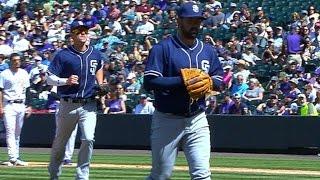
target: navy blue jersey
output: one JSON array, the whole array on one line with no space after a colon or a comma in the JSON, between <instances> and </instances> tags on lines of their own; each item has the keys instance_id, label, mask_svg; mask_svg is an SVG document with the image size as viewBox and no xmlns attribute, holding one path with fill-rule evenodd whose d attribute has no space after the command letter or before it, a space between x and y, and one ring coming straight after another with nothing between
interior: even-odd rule
<instances>
[{"instance_id":1,"label":"navy blue jersey","mask_svg":"<svg viewBox=\"0 0 320 180\"><path fill-rule=\"evenodd\" d=\"M203 98L192 104L190 104L190 98L183 83L180 70L183 68L198 68L208 73L212 78L215 88L220 87L222 82L223 69L217 56L212 46L197 39L193 47L189 47L179 40L178 36L171 36L157 44L154 45L149 54L146 65L144 80L144 87L149 90L154 90L155 100L155 105L158 111L169 113L176 113L174 114L186 113L198 110L200 108L205 109L205 100Z\"/></svg>"},{"instance_id":2,"label":"navy blue jersey","mask_svg":"<svg viewBox=\"0 0 320 180\"><path fill-rule=\"evenodd\" d=\"M77 98L86 98L94 96L95 93L96 73L101 67L102 69L103 59L101 54L97 49L96 51L93 47L89 47L85 52L79 52L71 46L58 52L55 56L48 69L50 73L51 73L61 78L67 78L72 75L76 75L80 78L78 79L79 84L70 86L68 85L62 86L58 86L58 94L60 97Z\"/></svg>"}]
</instances>

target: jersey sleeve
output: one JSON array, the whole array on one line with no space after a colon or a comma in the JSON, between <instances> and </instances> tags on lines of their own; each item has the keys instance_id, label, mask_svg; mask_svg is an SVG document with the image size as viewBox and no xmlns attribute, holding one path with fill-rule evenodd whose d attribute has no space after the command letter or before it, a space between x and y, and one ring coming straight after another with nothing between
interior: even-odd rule
<instances>
[{"instance_id":1,"label":"jersey sleeve","mask_svg":"<svg viewBox=\"0 0 320 180\"><path fill-rule=\"evenodd\" d=\"M99 56L98 64L96 70L97 71L103 68L103 66L106 56L104 56L99 50L98 54L99 52L98 56Z\"/></svg>"},{"instance_id":2,"label":"jersey sleeve","mask_svg":"<svg viewBox=\"0 0 320 180\"><path fill-rule=\"evenodd\" d=\"M59 77L62 70L62 66L61 51L55 55L51 63L50 64L49 69L48 67L48 72L53 74Z\"/></svg>"},{"instance_id":3,"label":"jersey sleeve","mask_svg":"<svg viewBox=\"0 0 320 180\"><path fill-rule=\"evenodd\" d=\"M153 46L153 47L150 51L146 64L144 76L151 76L162 77L163 75L163 71L164 63L165 59L163 46L162 46L158 44L158 45Z\"/></svg>"},{"instance_id":4,"label":"jersey sleeve","mask_svg":"<svg viewBox=\"0 0 320 180\"><path fill-rule=\"evenodd\" d=\"M211 62L212 66L210 66L209 73L212 79L214 84L214 88L220 88L223 82L223 69L219 59L216 52L213 48L210 47L209 49L211 50L212 55ZM208 49L208 46L207 47Z\"/></svg>"}]
</instances>

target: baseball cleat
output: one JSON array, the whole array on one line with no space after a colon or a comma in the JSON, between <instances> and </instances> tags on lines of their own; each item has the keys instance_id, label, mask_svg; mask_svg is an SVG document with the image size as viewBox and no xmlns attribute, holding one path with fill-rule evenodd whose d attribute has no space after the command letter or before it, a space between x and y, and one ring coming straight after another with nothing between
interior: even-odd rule
<instances>
[{"instance_id":1,"label":"baseball cleat","mask_svg":"<svg viewBox=\"0 0 320 180\"><path fill-rule=\"evenodd\" d=\"M68 159L64 159L66 160L63 160L63 165L72 165L72 161Z\"/></svg>"},{"instance_id":2,"label":"baseball cleat","mask_svg":"<svg viewBox=\"0 0 320 180\"><path fill-rule=\"evenodd\" d=\"M9 160L9 163L13 165L12 166L28 166L28 163L24 161L21 160L21 159L18 159L14 160ZM8 166L11 166L11 165L8 164Z\"/></svg>"}]
</instances>

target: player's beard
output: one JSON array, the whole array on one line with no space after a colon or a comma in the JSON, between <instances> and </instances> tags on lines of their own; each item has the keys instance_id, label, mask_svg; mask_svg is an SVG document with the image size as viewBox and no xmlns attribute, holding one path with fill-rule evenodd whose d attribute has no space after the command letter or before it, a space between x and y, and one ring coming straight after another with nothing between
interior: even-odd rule
<instances>
[{"instance_id":1,"label":"player's beard","mask_svg":"<svg viewBox=\"0 0 320 180\"><path fill-rule=\"evenodd\" d=\"M183 28L181 29L184 36L189 39L194 39L198 36L200 29L200 28L195 27L191 27L191 28L187 30Z\"/></svg>"}]
</instances>

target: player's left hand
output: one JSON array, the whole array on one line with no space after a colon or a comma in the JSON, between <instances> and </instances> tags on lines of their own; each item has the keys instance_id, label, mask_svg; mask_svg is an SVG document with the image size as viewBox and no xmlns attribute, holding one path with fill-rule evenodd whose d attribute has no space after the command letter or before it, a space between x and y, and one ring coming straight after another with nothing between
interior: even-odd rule
<instances>
[{"instance_id":1,"label":"player's left hand","mask_svg":"<svg viewBox=\"0 0 320 180\"><path fill-rule=\"evenodd\" d=\"M195 68L184 68L186 69L181 69L181 71L182 77L188 93L189 94L191 99L194 100L196 100L204 96L205 96L205 94L210 92L213 88L213 85L211 77L206 73L199 69Z\"/></svg>"}]
</instances>

